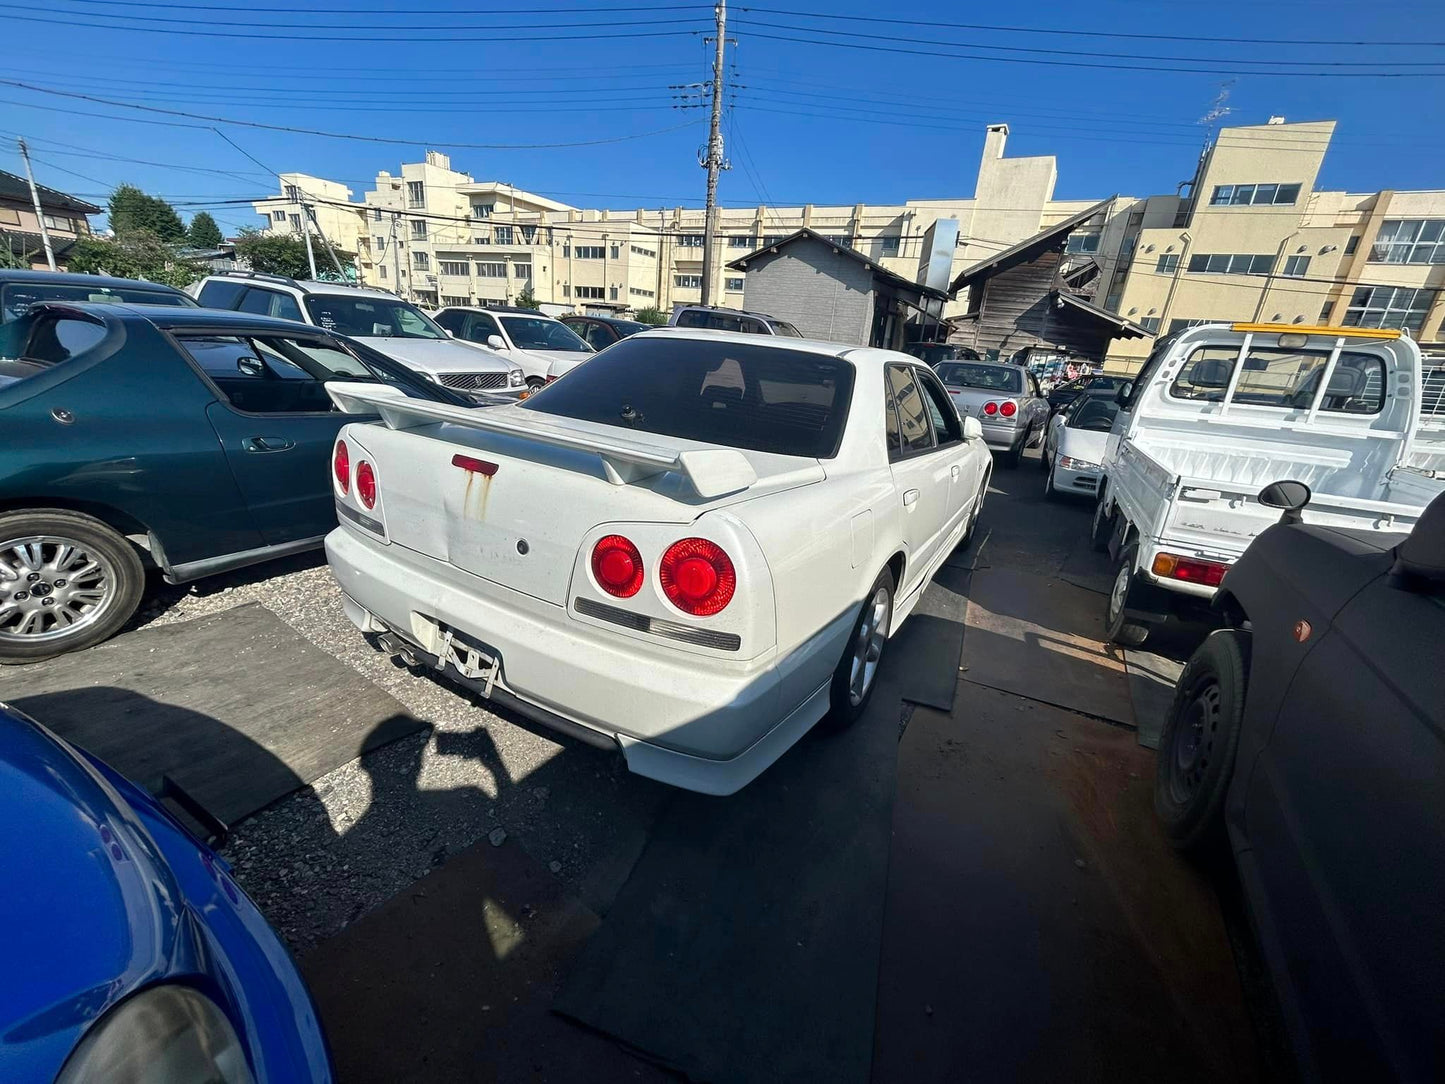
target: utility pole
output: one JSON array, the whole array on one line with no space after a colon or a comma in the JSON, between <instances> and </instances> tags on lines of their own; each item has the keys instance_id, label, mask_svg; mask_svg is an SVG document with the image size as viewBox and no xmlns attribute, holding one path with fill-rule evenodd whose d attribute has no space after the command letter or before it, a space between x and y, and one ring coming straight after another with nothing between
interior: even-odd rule
<instances>
[{"instance_id":1,"label":"utility pole","mask_svg":"<svg viewBox=\"0 0 1445 1084\"><path fill-rule=\"evenodd\" d=\"M45 224L37 189L34 180L27 146L23 138L18 138L18 147L25 164L25 169L34 211L41 236L49 269L53 272L57 270L57 266L48 232Z\"/></svg>"},{"instance_id":2,"label":"utility pole","mask_svg":"<svg viewBox=\"0 0 1445 1084\"><path fill-rule=\"evenodd\" d=\"M724 166L721 127L724 81L726 36L726 0L717 0L715 11L716 30L709 142L703 164L707 172L701 295L702 304L711 305L714 256L714 246L717 224L716 198L719 175Z\"/></svg>"},{"instance_id":3,"label":"utility pole","mask_svg":"<svg viewBox=\"0 0 1445 1084\"><path fill-rule=\"evenodd\" d=\"M311 239L310 222L303 220L302 230L306 248L311 278L316 281L319 277ZM308 204L302 203L303 211L309 212Z\"/></svg>"},{"instance_id":4,"label":"utility pole","mask_svg":"<svg viewBox=\"0 0 1445 1084\"><path fill-rule=\"evenodd\" d=\"M303 205L316 232L327 252L338 274L339 279L343 282L347 281L345 273L334 249L321 229L313 204L307 203ZM315 274L314 259L312 269L314 277Z\"/></svg>"},{"instance_id":5,"label":"utility pole","mask_svg":"<svg viewBox=\"0 0 1445 1084\"><path fill-rule=\"evenodd\" d=\"M399 240L397 236L398 213L393 212L391 219L390 240L392 250L394 282L396 291L399 297L406 297L407 295L402 293L401 278L401 265L399 247Z\"/></svg>"}]
</instances>

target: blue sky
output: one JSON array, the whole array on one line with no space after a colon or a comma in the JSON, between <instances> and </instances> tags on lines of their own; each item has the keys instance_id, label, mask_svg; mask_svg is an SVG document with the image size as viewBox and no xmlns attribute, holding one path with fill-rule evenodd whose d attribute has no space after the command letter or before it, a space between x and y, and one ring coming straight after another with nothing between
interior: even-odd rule
<instances>
[{"instance_id":1,"label":"blue sky","mask_svg":"<svg viewBox=\"0 0 1445 1084\"><path fill-rule=\"evenodd\" d=\"M696 155L706 138L706 109L678 108L710 74L710 5L613 0L509 8L495 1L417 0L402 4L212 0L169 5L120 0L51 0L42 6L0 1L12 41L3 81L202 116L406 142L370 142L233 125L0 85L0 168L19 171L14 135L30 139L38 181L100 201L112 185L127 181L172 199L187 216L204 205L228 232L259 221L243 200L275 192L267 171L298 170L345 181L359 196L376 172L419 157L424 145L450 152L454 167L583 206L697 206L704 192ZM857 0L758 0L730 6L728 153L733 165L719 188L724 204L885 202L970 195L986 122L1010 123L1010 155L1057 154L1059 199L1170 192L1189 176L1208 127L1198 122L1227 83L1228 123L1263 123L1269 114L1340 121L1320 185L1351 190L1445 188L1445 3L1321 0L1110 0L966 6L945 0L914 0L903 22L883 21L886 7ZM1287 44L1302 39L1396 44Z\"/></svg>"}]
</instances>

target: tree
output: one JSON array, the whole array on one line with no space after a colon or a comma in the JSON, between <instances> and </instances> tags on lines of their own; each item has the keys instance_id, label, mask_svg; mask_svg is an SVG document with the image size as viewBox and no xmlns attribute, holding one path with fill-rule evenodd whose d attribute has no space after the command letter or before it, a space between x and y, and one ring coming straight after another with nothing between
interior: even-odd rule
<instances>
[{"instance_id":1,"label":"tree","mask_svg":"<svg viewBox=\"0 0 1445 1084\"><path fill-rule=\"evenodd\" d=\"M516 303L517 307L531 309L535 309L538 303L530 287L526 287L516 296Z\"/></svg>"},{"instance_id":2,"label":"tree","mask_svg":"<svg viewBox=\"0 0 1445 1084\"><path fill-rule=\"evenodd\" d=\"M147 231L165 242L178 242L186 240L186 232L180 216L171 205L162 199L148 195L135 186L122 184L115 189L109 198L109 218L111 228L119 239L137 230Z\"/></svg>"},{"instance_id":3,"label":"tree","mask_svg":"<svg viewBox=\"0 0 1445 1084\"><path fill-rule=\"evenodd\" d=\"M150 230L136 228L112 239L84 235L76 240L65 256L68 268L72 272L104 274L118 277L140 279L178 287L188 286L205 274L205 268L199 264L179 258L169 246Z\"/></svg>"},{"instance_id":4,"label":"tree","mask_svg":"<svg viewBox=\"0 0 1445 1084\"><path fill-rule=\"evenodd\" d=\"M191 245L201 249L214 249L223 243L225 237L214 219L208 212L203 211L198 213L193 217L188 230L188 238Z\"/></svg>"},{"instance_id":5,"label":"tree","mask_svg":"<svg viewBox=\"0 0 1445 1084\"><path fill-rule=\"evenodd\" d=\"M656 307L648 307L640 310L636 313L635 319L639 322L658 326L667 325L668 317Z\"/></svg>"},{"instance_id":6,"label":"tree","mask_svg":"<svg viewBox=\"0 0 1445 1084\"><path fill-rule=\"evenodd\" d=\"M275 234L247 228L243 230L235 245L236 257L256 272L276 274L302 279L311 278L311 272L304 238L291 234ZM312 244L318 272L323 277L334 277L335 269L320 237L312 235ZM354 278L354 256L337 249L337 256L348 273L347 278Z\"/></svg>"}]
</instances>

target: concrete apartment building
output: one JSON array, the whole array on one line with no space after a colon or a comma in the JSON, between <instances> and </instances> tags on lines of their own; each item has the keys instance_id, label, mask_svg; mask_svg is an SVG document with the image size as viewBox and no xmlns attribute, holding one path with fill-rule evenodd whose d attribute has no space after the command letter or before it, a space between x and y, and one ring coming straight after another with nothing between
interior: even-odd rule
<instances>
[{"instance_id":1,"label":"concrete apartment building","mask_svg":"<svg viewBox=\"0 0 1445 1084\"><path fill-rule=\"evenodd\" d=\"M26 178L0 170L0 248L9 267L44 269L48 268L43 240ZM88 216L103 212L101 207L62 192L36 184L41 213L58 264L63 267L66 254L77 238L91 234Z\"/></svg>"},{"instance_id":2,"label":"concrete apartment building","mask_svg":"<svg viewBox=\"0 0 1445 1084\"><path fill-rule=\"evenodd\" d=\"M253 207L265 220L263 232L302 234L308 223L307 204L315 215L315 221L328 241L339 250L356 254L364 226L360 208L351 203L352 190L345 185L306 174L293 172L278 175L280 196L253 203ZM319 268L329 262L324 250L315 252Z\"/></svg>"},{"instance_id":3,"label":"concrete apartment building","mask_svg":"<svg viewBox=\"0 0 1445 1084\"><path fill-rule=\"evenodd\" d=\"M807 228L911 281L923 282L936 237L957 233L948 282L1041 235L1065 258L1069 273L1089 280L1086 302L1150 334L1113 339L1097 358L1113 369L1132 370L1149 354L1153 336L1192 321L1225 319L1402 327L1426 343L1440 342L1445 278L1445 191L1320 192L1314 186L1334 131L1333 121L1289 124L1272 117L1267 124L1223 129L1196 163L1194 180L1177 194L1143 197L1117 195L1101 200L1055 200L1058 164L1054 156L1008 157L1008 125L988 125L971 197L909 200L901 204L726 207L719 214L713 299L722 305L743 305L745 274L727 264ZM338 210L338 236L347 248L347 214L366 217L356 242L361 280L414 297L423 304L508 303L528 288L541 305L603 311L662 308L701 300L703 211L691 208L619 210L582 209L451 169L447 156L429 151L425 162L403 165L399 177L382 172L355 212ZM346 203L345 187L290 173L281 183L329 185L329 201ZM255 204L273 230L291 227L275 216L285 199ZM971 300L961 293L944 306L944 317L965 320Z\"/></svg>"}]
</instances>

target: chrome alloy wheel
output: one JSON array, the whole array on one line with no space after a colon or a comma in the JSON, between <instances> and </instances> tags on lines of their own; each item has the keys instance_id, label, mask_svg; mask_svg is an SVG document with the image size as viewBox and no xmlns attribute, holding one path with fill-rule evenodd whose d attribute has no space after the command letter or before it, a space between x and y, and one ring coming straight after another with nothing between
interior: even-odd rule
<instances>
[{"instance_id":1,"label":"chrome alloy wheel","mask_svg":"<svg viewBox=\"0 0 1445 1084\"><path fill-rule=\"evenodd\" d=\"M95 623L109 608L116 595L116 571L109 560L73 540L44 534L0 541L0 641L28 644L56 640Z\"/></svg>"},{"instance_id":2,"label":"chrome alloy wheel","mask_svg":"<svg viewBox=\"0 0 1445 1084\"><path fill-rule=\"evenodd\" d=\"M849 676L848 694L851 706L856 707L865 699L873 681L888 633L891 616L891 596L886 587L879 587L867 604L854 641Z\"/></svg>"}]
</instances>

